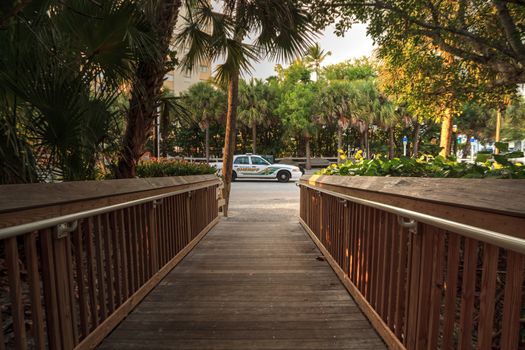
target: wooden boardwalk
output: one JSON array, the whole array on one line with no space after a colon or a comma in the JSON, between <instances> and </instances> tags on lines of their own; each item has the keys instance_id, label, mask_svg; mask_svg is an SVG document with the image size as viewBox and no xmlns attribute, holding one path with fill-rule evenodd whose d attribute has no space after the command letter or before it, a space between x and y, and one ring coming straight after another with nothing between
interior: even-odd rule
<instances>
[{"instance_id":1,"label":"wooden boardwalk","mask_svg":"<svg viewBox=\"0 0 525 350\"><path fill-rule=\"evenodd\" d=\"M314 244L297 222L297 218L292 217L285 221L250 223L243 220L223 219L195 248L100 345L100 349L222 349L226 350L243 349L386 349L385 345L356 305Z\"/></svg>"}]
</instances>

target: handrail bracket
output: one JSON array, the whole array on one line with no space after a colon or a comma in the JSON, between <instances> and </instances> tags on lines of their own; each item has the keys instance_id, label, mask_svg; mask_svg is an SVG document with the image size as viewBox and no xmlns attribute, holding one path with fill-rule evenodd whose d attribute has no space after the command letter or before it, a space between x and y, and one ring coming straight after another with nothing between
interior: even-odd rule
<instances>
[{"instance_id":1,"label":"handrail bracket","mask_svg":"<svg viewBox=\"0 0 525 350\"><path fill-rule=\"evenodd\" d=\"M69 233L70 233L77 229L78 225L78 220L74 220L74 221L66 223L62 223L55 226L54 230L56 239L61 239L67 237Z\"/></svg>"},{"instance_id":2,"label":"handrail bracket","mask_svg":"<svg viewBox=\"0 0 525 350\"><path fill-rule=\"evenodd\" d=\"M417 231L418 223L416 220L412 219L406 219L405 217L398 215L397 218L398 223L401 227L406 228L408 229L410 233L416 234L418 233Z\"/></svg>"}]
</instances>

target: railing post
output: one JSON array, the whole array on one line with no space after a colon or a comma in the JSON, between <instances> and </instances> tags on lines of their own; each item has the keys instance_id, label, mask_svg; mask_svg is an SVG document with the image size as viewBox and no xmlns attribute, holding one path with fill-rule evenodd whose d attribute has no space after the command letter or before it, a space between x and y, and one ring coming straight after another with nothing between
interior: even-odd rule
<instances>
[{"instance_id":1,"label":"railing post","mask_svg":"<svg viewBox=\"0 0 525 350\"><path fill-rule=\"evenodd\" d=\"M70 349L74 347L74 337L72 319L71 300L72 296L69 287L69 279L73 277L69 275L67 254L72 253L67 251L67 241L68 237L59 238L55 237L53 242L55 247L54 251L55 253L57 291L58 309L60 320L62 341L64 349Z\"/></svg>"},{"instance_id":2,"label":"railing post","mask_svg":"<svg viewBox=\"0 0 525 350\"><path fill-rule=\"evenodd\" d=\"M192 232L191 213L191 205L192 193L190 190L187 194L186 201L186 217L187 227L188 243L191 242L192 238Z\"/></svg>"},{"instance_id":3,"label":"railing post","mask_svg":"<svg viewBox=\"0 0 525 350\"><path fill-rule=\"evenodd\" d=\"M159 244L157 228L158 226L156 222L156 211L158 206L163 204L159 201L153 201L149 207L148 214L148 236L150 244L150 257L151 275L155 274L159 269L160 264L159 263L158 250L159 252Z\"/></svg>"}]
</instances>

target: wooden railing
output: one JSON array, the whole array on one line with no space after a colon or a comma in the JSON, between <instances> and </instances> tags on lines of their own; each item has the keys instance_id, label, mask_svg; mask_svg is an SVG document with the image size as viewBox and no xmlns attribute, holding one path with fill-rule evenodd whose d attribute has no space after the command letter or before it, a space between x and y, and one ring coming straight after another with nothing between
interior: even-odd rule
<instances>
[{"instance_id":1,"label":"wooden railing","mask_svg":"<svg viewBox=\"0 0 525 350\"><path fill-rule=\"evenodd\" d=\"M311 176L301 178L301 222L323 253L361 308L388 345L394 349L523 349L525 345L524 279L525 243L525 183L521 180L471 180Z\"/></svg>"},{"instance_id":2,"label":"wooden railing","mask_svg":"<svg viewBox=\"0 0 525 350\"><path fill-rule=\"evenodd\" d=\"M0 348L33 349L93 349L191 249L218 220L217 191L220 181L215 175L170 178L117 180L94 182L0 186L0 272L0 299L1 307L0 330Z\"/></svg>"}]
</instances>

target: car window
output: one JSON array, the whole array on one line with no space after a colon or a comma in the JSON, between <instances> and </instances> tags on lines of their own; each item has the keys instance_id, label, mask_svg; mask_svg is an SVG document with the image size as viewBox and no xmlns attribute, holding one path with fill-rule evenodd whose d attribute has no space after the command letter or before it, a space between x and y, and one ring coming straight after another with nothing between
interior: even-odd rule
<instances>
[{"instance_id":1,"label":"car window","mask_svg":"<svg viewBox=\"0 0 525 350\"><path fill-rule=\"evenodd\" d=\"M245 156L241 157L237 157L234 162L234 164L250 164L249 161L249 157Z\"/></svg>"},{"instance_id":2,"label":"car window","mask_svg":"<svg viewBox=\"0 0 525 350\"><path fill-rule=\"evenodd\" d=\"M267 161L260 157L251 157L252 164L257 165L269 165L269 163Z\"/></svg>"}]
</instances>

